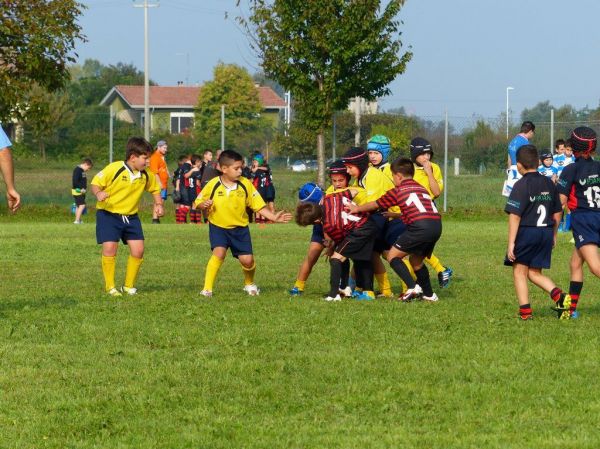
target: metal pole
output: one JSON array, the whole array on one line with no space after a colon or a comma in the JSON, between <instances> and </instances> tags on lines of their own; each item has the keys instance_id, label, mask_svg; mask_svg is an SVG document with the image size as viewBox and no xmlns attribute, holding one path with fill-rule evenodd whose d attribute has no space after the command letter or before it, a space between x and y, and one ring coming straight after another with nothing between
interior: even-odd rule
<instances>
[{"instance_id":1,"label":"metal pole","mask_svg":"<svg viewBox=\"0 0 600 449\"><path fill-rule=\"evenodd\" d=\"M336 114L334 111L333 116L332 139L332 158L335 162L336 156L336 131L337 133L336 124Z\"/></svg>"},{"instance_id":2,"label":"metal pole","mask_svg":"<svg viewBox=\"0 0 600 449\"><path fill-rule=\"evenodd\" d=\"M445 115L445 122L444 145L444 184L445 182L444 191L444 202L443 209L445 213L447 210L447 201L448 179L447 175L448 159L448 128L449 130L448 121L448 112L446 108Z\"/></svg>"},{"instance_id":3,"label":"metal pole","mask_svg":"<svg viewBox=\"0 0 600 449\"><path fill-rule=\"evenodd\" d=\"M149 55L148 32L148 8L158 6L158 4L149 4L147 0L141 5L132 5L135 7L144 7L144 137L148 142L150 138L150 128L151 120L149 110Z\"/></svg>"},{"instance_id":4,"label":"metal pole","mask_svg":"<svg viewBox=\"0 0 600 449\"><path fill-rule=\"evenodd\" d=\"M113 106L111 103L109 111L109 163L113 163L113 148L114 150L113 143L114 138L113 121Z\"/></svg>"},{"instance_id":5,"label":"metal pole","mask_svg":"<svg viewBox=\"0 0 600 449\"><path fill-rule=\"evenodd\" d=\"M509 91L515 89L512 87L507 87L506 90L506 137L507 141L509 137Z\"/></svg>"},{"instance_id":6,"label":"metal pole","mask_svg":"<svg viewBox=\"0 0 600 449\"><path fill-rule=\"evenodd\" d=\"M554 143L554 109L551 109L550 114L550 149L553 153Z\"/></svg>"},{"instance_id":7,"label":"metal pole","mask_svg":"<svg viewBox=\"0 0 600 449\"><path fill-rule=\"evenodd\" d=\"M225 106L223 103L221 106L221 149L225 151Z\"/></svg>"}]
</instances>

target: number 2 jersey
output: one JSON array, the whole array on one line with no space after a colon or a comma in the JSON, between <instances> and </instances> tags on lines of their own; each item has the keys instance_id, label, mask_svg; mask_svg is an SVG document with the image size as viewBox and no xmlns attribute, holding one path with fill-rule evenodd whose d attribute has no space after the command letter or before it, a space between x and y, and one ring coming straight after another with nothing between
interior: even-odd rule
<instances>
[{"instance_id":1,"label":"number 2 jersey","mask_svg":"<svg viewBox=\"0 0 600 449\"><path fill-rule=\"evenodd\" d=\"M376 201L376 202L381 209L388 209L393 206L399 206L402 212L401 219L408 226L417 221L430 219L435 220L441 220L441 216L438 211L427 189L417 182L412 179L406 179L398 186L388 191Z\"/></svg>"},{"instance_id":2,"label":"number 2 jersey","mask_svg":"<svg viewBox=\"0 0 600 449\"><path fill-rule=\"evenodd\" d=\"M592 159L578 158L575 163L569 165L564 168L557 183L558 192L568 197L568 207L571 211L580 210L585 210L595 212L600 212L600 162Z\"/></svg>"},{"instance_id":3,"label":"number 2 jersey","mask_svg":"<svg viewBox=\"0 0 600 449\"><path fill-rule=\"evenodd\" d=\"M505 212L511 214L517 215L521 218L519 226L534 227L550 227L554 226L553 214L561 211L562 209L558 193L556 187L550 178L544 176L536 171L527 173L519 180L514 185L505 207Z\"/></svg>"},{"instance_id":4,"label":"number 2 jersey","mask_svg":"<svg viewBox=\"0 0 600 449\"><path fill-rule=\"evenodd\" d=\"M368 220L369 214L363 213L351 214L344 209L351 203L353 198L350 190L343 190L329 194L324 197L322 205L324 213L323 231L335 242L339 243L353 230L360 227Z\"/></svg>"}]
</instances>

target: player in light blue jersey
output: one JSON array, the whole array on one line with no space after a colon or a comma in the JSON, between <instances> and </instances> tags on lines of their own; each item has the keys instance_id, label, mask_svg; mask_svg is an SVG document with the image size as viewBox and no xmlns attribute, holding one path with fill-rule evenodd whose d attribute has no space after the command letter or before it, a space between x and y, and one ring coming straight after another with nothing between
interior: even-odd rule
<instances>
[{"instance_id":1,"label":"player in light blue jersey","mask_svg":"<svg viewBox=\"0 0 600 449\"><path fill-rule=\"evenodd\" d=\"M517 151L521 146L529 144L530 141L533 137L535 132L535 125L530 121L526 121L522 123L520 133L511 140L508 146L507 172L509 180L514 179L512 180L520 179L521 176L516 168L517 161L516 157Z\"/></svg>"},{"instance_id":2,"label":"player in light blue jersey","mask_svg":"<svg viewBox=\"0 0 600 449\"><path fill-rule=\"evenodd\" d=\"M553 166L556 168L558 177L562 173L563 169L568 165L575 162L575 158L573 155L573 150L571 141L568 138L563 145L563 151L559 153L554 156Z\"/></svg>"}]
</instances>

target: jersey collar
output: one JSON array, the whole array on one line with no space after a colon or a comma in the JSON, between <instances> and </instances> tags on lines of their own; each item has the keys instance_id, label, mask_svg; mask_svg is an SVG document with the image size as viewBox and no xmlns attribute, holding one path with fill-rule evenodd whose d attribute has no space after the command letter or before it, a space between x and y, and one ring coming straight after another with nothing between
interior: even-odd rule
<instances>
[{"instance_id":1,"label":"jersey collar","mask_svg":"<svg viewBox=\"0 0 600 449\"><path fill-rule=\"evenodd\" d=\"M141 171L137 171L137 173L134 173L134 171L130 169L130 168L126 162L124 160L123 164L130 176L130 182L132 182L141 177Z\"/></svg>"}]
</instances>

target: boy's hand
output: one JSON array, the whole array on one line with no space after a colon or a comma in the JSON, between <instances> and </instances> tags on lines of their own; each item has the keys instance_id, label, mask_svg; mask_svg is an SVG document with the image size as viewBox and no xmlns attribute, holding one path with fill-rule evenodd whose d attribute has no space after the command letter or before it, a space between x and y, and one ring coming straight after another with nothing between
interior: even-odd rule
<instances>
[{"instance_id":1,"label":"boy's hand","mask_svg":"<svg viewBox=\"0 0 600 449\"><path fill-rule=\"evenodd\" d=\"M95 196L96 196L97 200L101 202L102 201L106 200L109 196L109 195L107 192L103 191L98 191Z\"/></svg>"},{"instance_id":2,"label":"boy's hand","mask_svg":"<svg viewBox=\"0 0 600 449\"><path fill-rule=\"evenodd\" d=\"M154 212L158 218L164 216L164 209L162 204L155 204L154 207Z\"/></svg>"},{"instance_id":3,"label":"boy's hand","mask_svg":"<svg viewBox=\"0 0 600 449\"><path fill-rule=\"evenodd\" d=\"M515 245L514 242L508 244L507 253L507 259L508 257L509 261L514 262L516 258L514 254L514 249Z\"/></svg>"},{"instance_id":4,"label":"boy's hand","mask_svg":"<svg viewBox=\"0 0 600 449\"><path fill-rule=\"evenodd\" d=\"M275 214L275 220L273 221L280 223L285 223L289 222L292 218L292 214L284 211L280 211Z\"/></svg>"},{"instance_id":5,"label":"boy's hand","mask_svg":"<svg viewBox=\"0 0 600 449\"><path fill-rule=\"evenodd\" d=\"M208 209L213 205L213 201L211 200L207 200L198 204L197 203L197 208L204 209Z\"/></svg>"},{"instance_id":6,"label":"boy's hand","mask_svg":"<svg viewBox=\"0 0 600 449\"><path fill-rule=\"evenodd\" d=\"M358 208L359 206L353 203L347 204L345 208L347 212L352 213L357 213L359 212Z\"/></svg>"},{"instance_id":7,"label":"boy's hand","mask_svg":"<svg viewBox=\"0 0 600 449\"><path fill-rule=\"evenodd\" d=\"M425 160L420 164L422 165L425 172L428 175L432 174L432 166L430 161L429 160Z\"/></svg>"},{"instance_id":8,"label":"boy's hand","mask_svg":"<svg viewBox=\"0 0 600 449\"><path fill-rule=\"evenodd\" d=\"M402 215L401 213L396 213L387 211L383 211L385 212L382 212L382 215L387 218L395 218L400 219Z\"/></svg>"}]
</instances>

